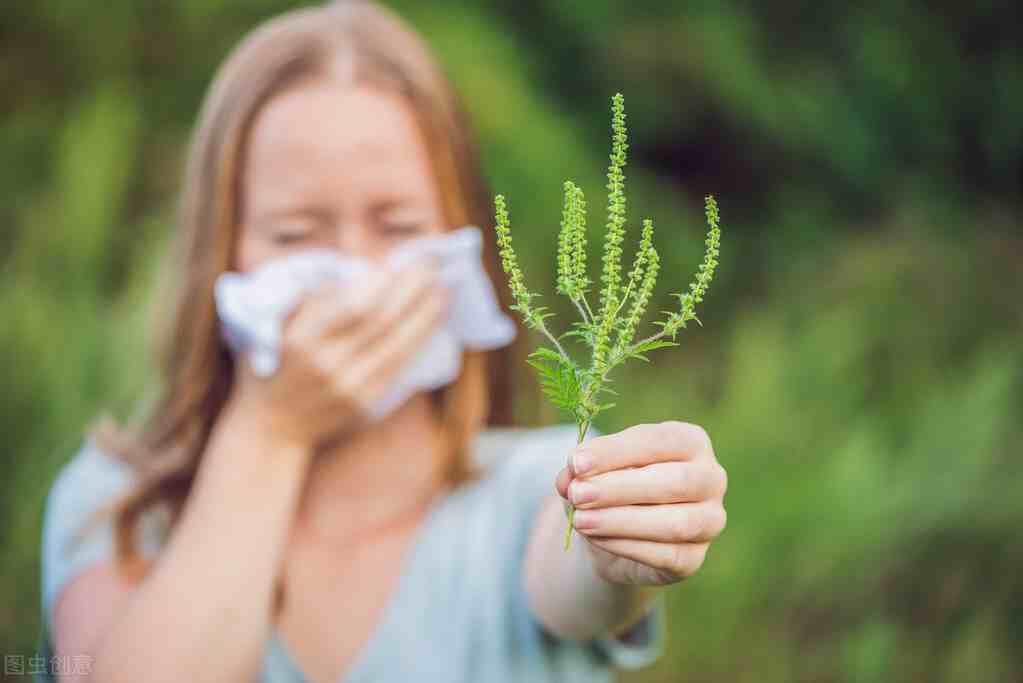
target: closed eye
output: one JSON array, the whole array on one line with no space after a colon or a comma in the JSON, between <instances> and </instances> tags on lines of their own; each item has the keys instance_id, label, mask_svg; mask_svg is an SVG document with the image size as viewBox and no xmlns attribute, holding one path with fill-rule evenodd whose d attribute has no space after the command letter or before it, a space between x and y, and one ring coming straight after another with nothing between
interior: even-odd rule
<instances>
[{"instance_id":1,"label":"closed eye","mask_svg":"<svg viewBox=\"0 0 1023 683\"><path fill-rule=\"evenodd\" d=\"M307 232L280 232L272 234L272 239L276 244L283 245L290 245L299 243L309 238L311 233Z\"/></svg>"},{"instance_id":2,"label":"closed eye","mask_svg":"<svg viewBox=\"0 0 1023 683\"><path fill-rule=\"evenodd\" d=\"M267 227L271 241L276 244L282 246L294 245L313 240L322 236L325 228L329 223L329 219L324 212L305 209L273 217L268 223Z\"/></svg>"},{"instance_id":3,"label":"closed eye","mask_svg":"<svg viewBox=\"0 0 1023 683\"><path fill-rule=\"evenodd\" d=\"M426 223L418 221L395 221L393 222L386 222L381 225L381 230L385 235L397 237L410 237L426 233Z\"/></svg>"}]
</instances>

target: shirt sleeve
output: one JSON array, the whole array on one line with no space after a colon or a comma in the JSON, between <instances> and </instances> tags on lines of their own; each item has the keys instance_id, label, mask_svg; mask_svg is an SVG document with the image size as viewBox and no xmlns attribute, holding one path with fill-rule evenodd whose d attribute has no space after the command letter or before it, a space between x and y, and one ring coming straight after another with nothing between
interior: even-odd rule
<instances>
[{"instance_id":1,"label":"shirt sleeve","mask_svg":"<svg viewBox=\"0 0 1023 683\"><path fill-rule=\"evenodd\" d=\"M114 556L113 519L105 517L93 524L94 513L128 490L133 484L134 476L130 466L107 455L90 439L85 441L69 462L59 471L46 497L41 548L41 577L43 621L49 624L54 606L61 590L71 579L96 563ZM142 551L152 550L160 536L154 519L147 514L142 523Z\"/></svg>"},{"instance_id":2,"label":"shirt sleeve","mask_svg":"<svg viewBox=\"0 0 1023 683\"><path fill-rule=\"evenodd\" d=\"M619 636L609 636L596 639L594 645L599 652L618 668L626 670L634 670L646 667L654 663L664 652L667 627L667 613L663 591L656 599L650 611L636 624L625 633Z\"/></svg>"},{"instance_id":3,"label":"shirt sleeve","mask_svg":"<svg viewBox=\"0 0 1023 683\"><path fill-rule=\"evenodd\" d=\"M496 476L501 496L508 503L503 507L511 517L510 522L515 545L515 556L524 559L528 539L543 502L554 490L555 476L566 463L568 455L576 444L577 430L575 424L562 424L533 430L521 438L506 462L500 463ZM626 633L595 638L587 644L596 656L621 669L638 669L653 663L663 652L666 627L666 615L663 595L657 598L652 609ZM527 599L522 582L517 578L517 590L522 592L517 599L520 611L525 612ZM587 439L601 433L591 427ZM515 576L520 577L523 570L521 566ZM573 542L584 542L582 538L576 537Z\"/></svg>"}]
</instances>

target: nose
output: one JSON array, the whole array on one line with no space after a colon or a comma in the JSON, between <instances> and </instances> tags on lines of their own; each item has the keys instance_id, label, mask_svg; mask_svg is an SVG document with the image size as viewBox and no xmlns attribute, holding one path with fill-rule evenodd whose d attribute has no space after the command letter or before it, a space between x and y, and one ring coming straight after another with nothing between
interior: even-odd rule
<instances>
[{"instance_id":1,"label":"nose","mask_svg":"<svg viewBox=\"0 0 1023 683\"><path fill-rule=\"evenodd\" d=\"M335 243L339 252L346 255L365 259L378 265L382 262L386 253L386 246L363 224L350 223L346 224L339 224L335 230Z\"/></svg>"}]
</instances>

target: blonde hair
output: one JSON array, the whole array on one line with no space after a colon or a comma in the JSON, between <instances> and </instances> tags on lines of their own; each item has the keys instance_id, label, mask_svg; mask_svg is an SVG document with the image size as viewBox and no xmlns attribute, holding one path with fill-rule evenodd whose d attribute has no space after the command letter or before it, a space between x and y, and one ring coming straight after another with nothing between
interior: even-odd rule
<instances>
[{"instance_id":1,"label":"blonde hair","mask_svg":"<svg viewBox=\"0 0 1023 683\"><path fill-rule=\"evenodd\" d=\"M99 447L132 465L139 477L135 487L109 507L113 512L118 566L131 577L144 575L147 565L135 542L144 511L166 504L173 524L181 513L213 426L226 402L233 378L233 362L221 336L212 292L216 276L231 267L238 241L239 181L249 129L263 104L301 78L325 74L330 60L340 57L351 61L353 79L395 93L410 107L421 130L443 200L443 212L450 227L471 224L483 227L489 223L489 193L483 180L469 126L453 88L418 36L397 16L371 1L350 1L292 11L261 24L238 45L219 70L207 94L191 145L180 209L176 273L181 275L173 314L162 332L159 359L162 392L137 430L120 429L105 415L90 430ZM511 425L513 385L508 378L510 346L491 353L465 352L462 372L455 382L430 394L437 407L450 456L447 477L454 486L475 478L469 451L470 440L482 424ZM485 230L484 263L507 311L509 304L491 231Z\"/></svg>"}]
</instances>

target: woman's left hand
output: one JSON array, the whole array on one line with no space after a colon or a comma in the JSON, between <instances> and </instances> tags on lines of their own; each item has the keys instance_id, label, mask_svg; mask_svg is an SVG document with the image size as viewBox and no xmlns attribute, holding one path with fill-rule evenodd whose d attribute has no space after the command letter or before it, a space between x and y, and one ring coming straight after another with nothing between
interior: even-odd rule
<instances>
[{"instance_id":1,"label":"woman's left hand","mask_svg":"<svg viewBox=\"0 0 1023 683\"><path fill-rule=\"evenodd\" d=\"M692 576L703 564L709 545L727 525L723 499L727 485L727 474L715 457L709 437L701 427L673 420L661 423L636 425L617 433L598 436L580 443L570 454L568 465L559 472L555 484L560 495L575 504L574 527L586 540L598 574L612 583L643 585L665 585Z\"/></svg>"}]
</instances>

